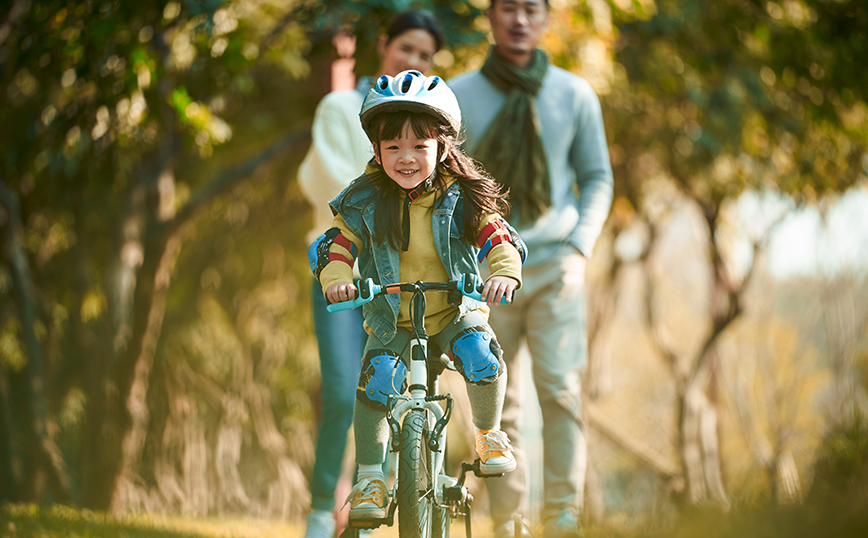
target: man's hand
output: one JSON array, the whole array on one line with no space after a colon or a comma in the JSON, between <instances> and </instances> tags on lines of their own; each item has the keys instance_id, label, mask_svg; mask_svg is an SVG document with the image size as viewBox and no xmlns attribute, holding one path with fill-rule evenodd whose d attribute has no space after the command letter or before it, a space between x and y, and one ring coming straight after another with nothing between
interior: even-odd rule
<instances>
[{"instance_id":1,"label":"man's hand","mask_svg":"<svg viewBox=\"0 0 868 538\"><path fill-rule=\"evenodd\" d=\"M512 302L513 292L518 285L518 281L510 277L498 276L493 276L485 284L480 297L490 305L500 304L502 298L506 297L507 302Z\"/></svg>"},{"instance_id":2,"label":"man's hand","mask_svg":"<svg viewBox=\"0 0 868 538\"><path fill-rule=\"evenodd\" d=\"M326 292L326 298L330 304L347 301L355 299L357 295L357 289L355 285L351 283L337 283L330 285Z\"/></svg>"}]
</instances>

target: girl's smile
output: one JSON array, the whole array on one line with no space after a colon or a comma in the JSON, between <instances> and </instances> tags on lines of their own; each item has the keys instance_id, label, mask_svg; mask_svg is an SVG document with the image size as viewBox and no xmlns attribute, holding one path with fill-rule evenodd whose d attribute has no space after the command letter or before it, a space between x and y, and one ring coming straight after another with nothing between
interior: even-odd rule
<instances>
[{"instance_id":1,"label":"girl's smile","mask_svg":"<svg viewBox=\"0 0 868 538\"><path fill-rule=\"evenodd\" d=\"M377 160L382 166L387 175L401 187L405 189L413 189L431 175L437 165L438 141L433 138L426 139L417 137L409 123L406 123L399 138L381 141L380 149L377 153ZM446 153L443 153L445 159Z\"/></svg>"}]
</instances>

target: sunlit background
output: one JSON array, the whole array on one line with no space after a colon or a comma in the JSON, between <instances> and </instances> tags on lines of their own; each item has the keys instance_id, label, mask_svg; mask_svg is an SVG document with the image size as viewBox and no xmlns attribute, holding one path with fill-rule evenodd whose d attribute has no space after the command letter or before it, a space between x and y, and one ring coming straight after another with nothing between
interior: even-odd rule
<instances>
[{"instance_id":1,"label":"sunlit background","mask_svg":"<svg viewBox=\"0 0 868 538\"><path fill-rule=\"evenodd\" d=\"M0 6L0 498L1 535L14 535L34 503L175 518L238 517L300 524L307 507L321 383L310 311L305 237L312 215L295 181L316 104L333 87L352 87L356 76L377 74L376 39L392 13L412 7L432 9L447 30L447 47L437 54L434 73L447 78L481 65L489 48L487 1L199 0L136 2L100 0L13 1ZM868 495L868 197L868 6L860 0L552 0L544 48L555 64L587 78L601 98L615 177L615 202L588 268L591 355L585 378L583 412L590 453L584 517L588 529L662 529L699 510L742 524L729 535L779 536L745 514L775 506L804 516L787 520L808 537L812 525L834 520L843 534L865 529ZM451 459L471 454L458 416ZM527 514L534 524L542 477L534 474ZM532 447L539 446L531 406L524 425ZM483 487L473 482L480 517L488 500ZM355 37L355 48L339 50L338 34Z\"/></svg>"}]
</instances>

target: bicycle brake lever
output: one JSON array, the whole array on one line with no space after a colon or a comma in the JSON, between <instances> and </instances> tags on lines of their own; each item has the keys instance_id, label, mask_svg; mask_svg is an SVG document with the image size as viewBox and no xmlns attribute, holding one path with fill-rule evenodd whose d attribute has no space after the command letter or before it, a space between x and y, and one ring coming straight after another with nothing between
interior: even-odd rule
<instances>
[{"instance_id":1,"label":"bicycle brake lever","mask_svg":"<svg viewBox=\"0 0 868 538\"><path fill-rule=\"evenodd\" d=\"M481 293L484 288L484 284L478 275L471 273L464 273L457 281L459 291L465 296L481 302L485 302L481 297ZM504 295L499 304L506 305L511 304Z\"/></svg>"},{"instance_id":2,"label":"bicycle brake lever","mask_svg":"<svg viewBox=\"0 0 868 538\"><path fill-rule=\"evenodd\" d=\"M327 305L327 312L333 312L347 310L356 308L372 300L376 294L380 293L382 287L373 283L372 279L368 279L356 281L359 296L355 299L350 301L344 301Z\"/></svg>"}]
</instances>

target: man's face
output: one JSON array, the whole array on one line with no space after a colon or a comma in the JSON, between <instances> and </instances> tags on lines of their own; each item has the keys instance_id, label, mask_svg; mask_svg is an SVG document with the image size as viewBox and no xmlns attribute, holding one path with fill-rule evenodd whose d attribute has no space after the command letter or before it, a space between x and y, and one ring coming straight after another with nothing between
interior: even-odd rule
<instances>
[{"instance_id":1,"label":"man's face","mask_svg":"<svg viewBox=\"0 0 868 538\"><path fill-rule=\"evenodd\" d=\"M524 67L531 60L545 29L547 18L547 10L544 0L494 0L493 4L487 13L491 26L495 42L500 52L509 60Z\"/></svg>"}]
</instances>

